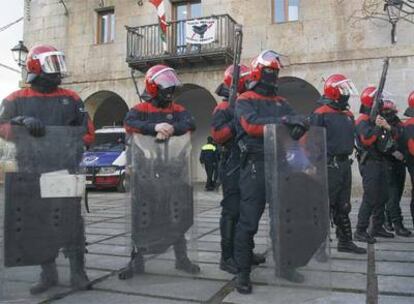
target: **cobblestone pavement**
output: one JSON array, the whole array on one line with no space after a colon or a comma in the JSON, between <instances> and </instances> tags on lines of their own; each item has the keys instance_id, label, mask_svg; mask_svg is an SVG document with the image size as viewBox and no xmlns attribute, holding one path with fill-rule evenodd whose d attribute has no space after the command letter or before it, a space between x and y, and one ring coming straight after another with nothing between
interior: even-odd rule
<instances>
[{"instance_id":1,"label":"cobblestone pavement","mask_svg":"<svg viewBox=\"0 0 414 304\"><path fill-rule=\"evenodd\" d=\"M192 259L198 262L202 270L200 275L195 279L174 269L174 260L171 250L165 254L157 256L146 256L146 273L127 281L120 281L117 276L117 271L126 265L129 260L129 237L124 204L125 197L121 194L113 192L91 192L90 197L91 214L85 214L88 249L86 260L87 269L90 279L94 280L93 290L80 292L71 291L68 287L68 266L66 258L59 257L58 264L60 272L61 286L55 288L59 296L51 297L46 294L27 300L23 303L56 303L60 304L81 303L98 304L115 303L160 304L179 303L225 303L229 304L244 303L302 303L285 297L294 294L297 299L301 299L301 293L306 291L297 289L277 288L266 283L271 272L270 265L264 265L253 270L254 294L247 296L239 295L234 289L234 277L218 269L220 239L218 225L220 210L219 205L220 193L197 191L196 195L197 207L197 229L186 237L197 240L189 245ZM414 237L410 238L380 239L375 246L375 270L367 277L367 255L354 255L336 252L336 240L332 233L331 252L332 257L330 281L332 292L321 298L305 303L366 303L367 280L378 288L379 303L405 304L414 303ZM256 239L256 251L264 252L268 246L266 225L267 221L265 215ZM37 280L38 268L33 266L32 275L16 281L13 285L15 289L28 289L31 284ZM411 229L412 225L407 198L402 204L406 226ZM352 220L355 225L359 199L355 199L352 214ZM19 268L15 269L18 277Z\"/></svg>"}]
</instances>

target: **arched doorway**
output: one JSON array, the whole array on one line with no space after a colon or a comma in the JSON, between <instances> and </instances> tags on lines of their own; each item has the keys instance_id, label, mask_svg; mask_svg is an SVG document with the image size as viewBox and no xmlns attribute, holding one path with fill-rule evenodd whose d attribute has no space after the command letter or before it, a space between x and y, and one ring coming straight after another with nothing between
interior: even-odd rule
<instances>
[{"instance_id":1,"label":"arched doorway","mask_svg":"<svg viewBox=\"0 0 414 304\"><path fill-rule=\"evenodd\" d=\"M199 155L202 147L206 142L207 137L210 135L211 115L214 109L217 104L216 101L209 91L202 87L192 84L185 84L177 94L176 102L184 106L194 117L196 124L196 130L192 137L192 145L193 153L192 151L193 165L193 180L198 181L205 181L206 179L205 171L199 162Z\"/></svg>"},{"instance_id":2,"label":"arched doorway","mask_svg":"<svg viewBox=\"0 0 414 304\"><path fill-rule=\"evenodd\" d=\"M124 118L129 109L126 103L120 96L113 92L109 91L100 91L95 93L88 97L85 101L85 107L94 123L96 129L102 128L104 126L122 126Z\"/></svg>"},{"instance_id":3,"label":"arched doorway","mask_svg":"<svg viewBox=\"0 0 414 304\"><path fill-rule=\"evenodd\" d=\"M279 95L285 97L289 102L296 112L302 114L308 114L312 112L317 106L316 102L321 96L317 89L313 85L302 79L294 77L281 77L279 80Z\"/></svg>"}]
</instances>

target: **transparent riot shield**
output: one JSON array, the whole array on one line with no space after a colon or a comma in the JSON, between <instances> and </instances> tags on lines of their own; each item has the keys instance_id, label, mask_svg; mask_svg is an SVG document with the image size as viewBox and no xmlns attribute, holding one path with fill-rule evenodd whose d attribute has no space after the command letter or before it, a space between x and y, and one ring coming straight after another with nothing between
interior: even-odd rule
<instances>
[{"instance_id":1,"label":"transparent riot shield","mask_svg":"<svg viewBox=\"0 0 414 304\"><path fill-rule=\"evenodd\" d=\"M266 194L269 205L269 252L268 264L263 271L267 273L267 281L270 286L264 292L270 292L270 303L313 303L313 301L329 301L331 287L329 243L329 210L327 176L325 130L321 128L312 128L298 141L293 140L290 135L288 127L275 125L267 125L265 131Z\"/></svg>"},{"instance_id":2,"label":"transparent riot shield","mask_svg":"<svg viewBox=\"0 0 414 304\"><path fill-rule=\"evenodd\" d=\"M191 142L189 134L172 137L166 141L157 141L154 137L135 134L130 138L127 151L130 194L130 199L126 208L127 212L126 219L131 231L130 244L131 260L125 268L120 271L118 279L124 280L122 290L141 293L151 296L171 297L176 296L183 299L198 298L197 291L191 287L199 270L197 262L194 221L194 202L191 172Z\"/></svg>"},{"instance_id":3,"label":"transparent riot shield","mask_svg":"<svg viewBox=\"0 0 414 304\"><path fill-rule=\"evenodd\" d=\"M1 278L0 303L32 303L49 299L74 287L84 289L87 280L84 268L85 241L81 205L85 187L85 178L78 170L84 147L82 139L85 129L81 127L47 127L44 137L32 137L24 127L3 128L0 143L0 215L1 231L0 274ZM61 250L70 263L55 262ZM43 284L35 286L39 282Z\"/></svg>"}]
</instances>

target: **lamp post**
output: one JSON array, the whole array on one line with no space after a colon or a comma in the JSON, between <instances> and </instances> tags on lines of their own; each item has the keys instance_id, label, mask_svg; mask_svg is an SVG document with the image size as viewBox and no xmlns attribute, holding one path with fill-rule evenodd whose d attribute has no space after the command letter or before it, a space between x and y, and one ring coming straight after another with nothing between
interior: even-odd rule
<instances>
[{"instance_id":1,"label":"lamp post","mask_svg":"<svg viewBox=\"0 0 414 304\"><path fill-rule=\"evenodd\" d=\"M384 10L386 10L388 15L389 21L390 22L392 26L391 35L391 41L394 45L397 41L396 28L397 22L398 22L400 18L401 12L404 2L403 0L384 0L385 2Z\"/></svg>"},{"instance_id":2,"label":"lamp post","mask_svg":"<svg viewBox=\"0 0 414 304\"><path fill-rule=\"evenodd\" d=\"M19 41L19 42L16 46L11 49L13 56L14 59L20 68L23 68L25 65L26 60L28 53L29 52L27 48L23 43L23 41Z\"/></svg>"}]
</instances>

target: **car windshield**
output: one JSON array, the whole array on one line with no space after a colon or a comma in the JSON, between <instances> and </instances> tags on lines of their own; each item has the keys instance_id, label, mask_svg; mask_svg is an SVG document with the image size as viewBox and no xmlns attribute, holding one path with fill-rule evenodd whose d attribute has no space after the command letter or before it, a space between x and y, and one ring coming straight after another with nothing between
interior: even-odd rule
<instances>
[{"instance_id":1,"label":"car windshield","mask_svg":"<svg viewBox=\"0 0 414 304\"><path fill-rule=\"evenodd\" d=\"M123 133L96 133L96 138L94 143L90 149L90 151L111 152L116 152L123 151L125 148L125 134Z\"/></svg>"}]
</instances>

